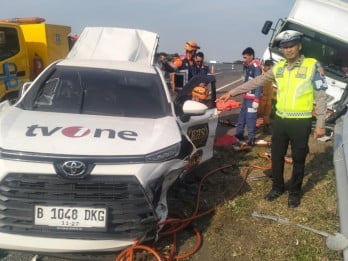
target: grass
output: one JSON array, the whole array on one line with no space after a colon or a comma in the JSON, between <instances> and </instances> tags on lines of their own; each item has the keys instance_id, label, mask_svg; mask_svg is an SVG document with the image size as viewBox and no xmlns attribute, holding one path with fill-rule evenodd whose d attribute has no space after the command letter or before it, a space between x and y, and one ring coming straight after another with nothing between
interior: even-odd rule
<instances>
[{"instance_id":1,"label":"grass","mask_svg":"<svg viewBox=\"0 0 348 261\"><path fill-rule=\"evenodd\" d=\"M249 175L246 183L238 195L233 198L228 198L241 184L245 170L252 162L261 165L265 163L256 153L268 151L270 148L258 147L249 152L236 152L231 148L216 148L215 158L209 163L207 168L210 169L232 163L236 167L227 169L209 178L206 183L207 190L201 195L204 199L208 198L210 203L217 206L215 213L208 217L197 222L203 233L204 243L200 251L190 258L193 260L216 260L220 261L229 260L342 260L342 253L328 249L322 236L295 226L281 224L270 220L253 218L251 215L253 211L282 218L320 230L332 233L339 232L339 221L337 207L336 184L333 168L332 145L331 141L324 143L310 139L310 155L307 160L305 176L303 186L304 193L301 205L295 209L288 209L287 204L287 192L274 202L267 202L262 198L271 188L270 172L254 169ZM287 164L285 170L285 178L289 180L292 165ZM203 171L195 175L200 176L204 175ZM185 242L189 242L192 238L187 238ZM205 255L210 251L210 256Z\"/></svg>"}]
</instances>

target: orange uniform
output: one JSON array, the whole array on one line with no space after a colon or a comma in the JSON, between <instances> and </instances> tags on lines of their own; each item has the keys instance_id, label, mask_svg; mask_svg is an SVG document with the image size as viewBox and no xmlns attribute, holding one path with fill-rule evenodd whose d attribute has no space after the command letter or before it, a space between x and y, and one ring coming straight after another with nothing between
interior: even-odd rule
<instances>
[{"instance_id":1,"label":"orange uniform","mask_svg":"<svg viewBox=\"0 0 348 261\"><path fill-rule=\"evenodd\" d=\"M260 99L260 101L258 111L258 117L261 118L263 125L270 125L270 117L272 109L272 99L274 99L274 92L273 83L271 82L269 83L268 83L263 86L262 95ZM271 65L264 65L263 70L263 74L271 68Z\"/></svg>"}]
</instances>

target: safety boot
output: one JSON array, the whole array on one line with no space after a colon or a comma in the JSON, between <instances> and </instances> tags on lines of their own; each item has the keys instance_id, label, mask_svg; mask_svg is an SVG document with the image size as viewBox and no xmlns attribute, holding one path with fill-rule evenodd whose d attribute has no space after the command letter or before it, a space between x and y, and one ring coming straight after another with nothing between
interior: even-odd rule
<instances>
[{"instance_id":1,"label":"safety boot","mask_svg":"<svg viewBox=\"0 0 348 261\"><path fill-rule=\"evenodd\" d=\"M290 193L288 199L288 207L291 208L295 208L299 206L301 202L301 198L299 193Z\"/></svg>"},{"instance_id":2,"label":"safety boot","mask_svg":"<svg viewBox=\"0 0 348 261\"><path fill-rule=\"evenodd\" d=\"M274 189L272 189L269 193L265 195L265 200L272 202L273 201L279 197L283 194L283 191L278 190Z\"/></svg>"},{"instance_id":3,"label":"safety boot","mask_svg":"<svg viewBox=\"0 0 348 261\"><path fill-rule=\"evenodd\" d=\"M250 138L252 139L249 139L247 144L250 146L255 146L255 138Z\"/></svg>"}]
</instances>

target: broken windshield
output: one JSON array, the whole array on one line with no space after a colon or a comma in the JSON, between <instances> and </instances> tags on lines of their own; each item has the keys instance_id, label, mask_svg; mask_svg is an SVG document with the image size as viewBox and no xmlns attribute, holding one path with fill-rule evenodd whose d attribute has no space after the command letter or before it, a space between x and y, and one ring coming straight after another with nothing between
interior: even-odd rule
<instances>
[{"instance_id":1,"label":"broken windshield","mask_svg":"<svg viewBox=\"0 0 348 261\"><path fill-rule=\"evenodd\" d=\"M157 74L153 74L103 69L93 69L73 67L67 67L57 66L53 72L47 75L45 79L37 83L37 85L30 89L28 94L22 103L22 108L38 111L42 111L99 115L129 117L138 117L153 118L166 116L168 112L168 104L160 78Z\"/></svg>"}]
</instances>

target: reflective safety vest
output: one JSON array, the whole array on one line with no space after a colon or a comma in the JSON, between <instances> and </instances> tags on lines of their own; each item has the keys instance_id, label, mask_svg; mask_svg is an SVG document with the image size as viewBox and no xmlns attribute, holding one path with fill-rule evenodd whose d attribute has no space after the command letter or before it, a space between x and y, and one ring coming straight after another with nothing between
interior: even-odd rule
<instances>
[{"instance_id":1,"label":"reflective safety vest","mask_svg":"<svg viewBox=\"0 0 348 261\"><path fill-rule=\"evenodd\" d=\"M277 88L277 96L276 113L279 117L286 118L311 118L312 114L314 98L314 90L312 81L315 71L317 60L310 58L304 58L300 65L288 70L285 65L286 61L282 60L272 68L275 77Z\"/></svg>"}]
</instances>

